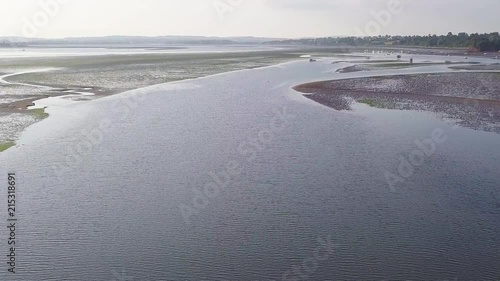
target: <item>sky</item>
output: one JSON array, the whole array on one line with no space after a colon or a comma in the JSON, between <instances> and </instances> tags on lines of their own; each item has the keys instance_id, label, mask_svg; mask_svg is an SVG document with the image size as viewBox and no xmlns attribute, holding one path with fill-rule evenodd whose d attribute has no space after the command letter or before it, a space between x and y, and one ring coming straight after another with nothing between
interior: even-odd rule
<instances>
[{"instance_id":1,"label":"sky","mask_svg":"<svg viewBox=\"0 0 500 281\"><path fill-rule=\"evenodd\" d=\"M281 38L293 38L354 35L408 35L445 34L449 32L483 33L500 31L500 0L309 0L0 0L0 36L14 36L48 38L101 36L114 35L133 35L150 36L175 35L219 36L223 37L236 36L251 36Z\"/></svg>"}]
</instances>

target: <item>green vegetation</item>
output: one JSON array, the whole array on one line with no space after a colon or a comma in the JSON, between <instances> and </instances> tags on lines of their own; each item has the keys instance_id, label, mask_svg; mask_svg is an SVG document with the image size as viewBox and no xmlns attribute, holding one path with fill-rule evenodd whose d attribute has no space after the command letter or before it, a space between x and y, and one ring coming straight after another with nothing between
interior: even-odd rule
<instances>
[{"instance_id":1,"label":"green vegetation","mask_svg":"<svg viewBox=\"0 0 500 281\"><path fill-rule=\"evenodd\" d=\"M45 108L41 108L37 109L29 110L31 114L35 116L38 119L44 119L48 117L49 115L49 114L45 112Z\"/></svg>"},{"instance_id":2,"label":"green vegetation","mask_svg":"<svg viewBox=\"0 0 500 281\"><path fill-rule=\"evenodd\" d=\"M399 67L401 68L408 67L426 66L439 65L443 63L408 63L402 62L400 63L387 63L383 64L375 65L376 67L387 68L392 68Z\"/></svg>"},{"instance_id":3,"label":"green vegetation","mask_svg":"<svg viewBox=\"0 0 500 281\"><path fill-rule=\"evenodd\" d=\"M366 104L372 107L379 108L387 108L387 107L384 103L374 99L362 99L357 101L360 103Z\"/></svg>"},{"instance_id":4,"label":"green vegetation","mask_svg":"<svg viewBox=\"0 0 500 281\"><path fill-rule=\"evenodd\" d=\"M278 41L270 42L275 44L280 43L325 46L333 46L337 45L350 46L410 46L433 47L454 47L469 48L473 51L488 52L496 52L500 50L500 36L499 32L480 34L477 33L469 34L463 32L456 35L450 32L446 35L408 36L392 36L388 35L384 36L360 37L346 37L336 38L332 37Z\"/></svg>"},{"instance_id":5,"label":"green vegetation","mask_svg":"<svg viewBox=\"0 0 500 281\"><path fill-rule=\"evenodd\" d=\"M7 142L0 143L0 152L2 152L14 146L15 146L15 142L9 141L5 141Z\"/></svg>"}]
</instances>

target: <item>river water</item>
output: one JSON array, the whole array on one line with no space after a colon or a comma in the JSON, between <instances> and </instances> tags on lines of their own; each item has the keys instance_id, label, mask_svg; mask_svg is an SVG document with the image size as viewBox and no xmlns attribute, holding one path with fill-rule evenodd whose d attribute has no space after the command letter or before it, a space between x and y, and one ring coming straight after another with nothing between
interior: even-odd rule
<instances>
[{"instance_id":1,"label":"river water","mask_svg":"<svg viewBox=\"0 0 500 281\"><path fill-rule=\"evenodd\" d=\"M300 83L336 77L335 69L344 66L321 62L296 62L265 68L235 72L193 80L155 86L85 103L77 103L49 109L51 117L26 129L16 147L0 155L3 172L14 171L18 178L17 275L8 275L3 260L0 280L308 280L486 280L496 280L500 275L500 135L455 127L428 113L383 110L357 105L352 112L338 112L308 100L290 88ZM409 158L418 148L416 142L432 139L437 133L440 141L409 174L399 172L401 157ZM7 232L4 228L0 250L7 254ZM404 180L389 185L386 175L394 175ZM415 68L412 72L444 70ZM7 212L1 211L0 219L6 222Z\"/></svg>"}]
</instances>

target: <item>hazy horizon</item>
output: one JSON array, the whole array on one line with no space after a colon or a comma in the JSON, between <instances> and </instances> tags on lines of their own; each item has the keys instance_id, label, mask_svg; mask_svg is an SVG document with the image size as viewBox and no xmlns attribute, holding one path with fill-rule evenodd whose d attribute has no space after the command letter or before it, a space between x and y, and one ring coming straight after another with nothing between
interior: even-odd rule
<instances>
[{"instance_id":1,"label":"hazy horizon","mask_svg":"<svg viewBox=\"0 0 500 281\"><path fill-rule=\"evenodd\" d=\"M0 217L4 224L0 233L0 281L96 281L168 280L182 281L421 280L433 281L500 280L500 0L130 0L3 0L0 15L0 176Z\"/></svg>"},{"instance_id":2,"label":"hazy horizon","mask_svg":"<svg viewBox=\"0 0 500 281\"><path fill-rule=\"evenodd\" d=\"M9 37L14 36L44 38L123 36L180 36L237 37L303 38L316 37L370 35L414 35L445 34L449 32L485 33L497 32L500 21L497 12L500 8L500 0L481 0L475 4L462 0L444 0L437 2L426 0L419 1L407 0L318 0L314 1L302 0L174 0L132 0L128 1L110 0L100 2L96 0L30 0L22 1L6 0L1 18L0 37Z\"/></svg>"}]
</instances>

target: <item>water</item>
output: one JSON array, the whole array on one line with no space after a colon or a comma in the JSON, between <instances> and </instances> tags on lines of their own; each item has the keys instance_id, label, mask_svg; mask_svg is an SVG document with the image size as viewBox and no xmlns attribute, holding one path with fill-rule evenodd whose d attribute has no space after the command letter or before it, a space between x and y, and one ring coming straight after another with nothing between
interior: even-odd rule
<instances>
[{"instance_id":1,"label":"water","mask_svg":"<svg viewBox=\"0 0 500 281\"><path fill-rule=\"evenodd\" d=\"M284 273L295 270L312 280L485 280L495 280L500 274L500 206L499 202L500 162L500 135L461 128L456 129L432 115L406 111L386 111L358 105L353 112L338 112L310 101L289 88L300 83L342 76L327 62L297 62L274 67L237 72L158 86L84 103L50 108L51 117L28 128L16 147L0 155L0 162L4 168L17 173L19 180L19 259L17 279L0 270L1 280L136 280L281 280ZM430 138L435 129L441 129L447 137L414 173L390 190L385 173L397 173L400 156L408 155L416 149L415 140ZM230 163L242 169L221 192L193 205L199 190L213 182L212 172L222 178ZM301 266L329 236L332 245L327 260L317 261L307 273ZM180 206L192 208L189 216L181 212ZM103 121L110 124L107 129L97 129ZM1 252L7 253L6 243L1 243ZM137 99L137 93L145 93L144 99ZM0 219L5 221L7 215L2 210ZM260 136L267 141L254 140Z\"/></svg>"},{"instance_id":2,"label":"water","mask_svg":"<svg viewBox=\"0 0 500 281\"><path fill-rule=\"evenodd\" d=\"M186 53L216 53L239 52L264 51L269 50L275 50L280 49L275 47L248 45L226 46L209 45L191 46L180 45L164 46L153 46L143 48L112 47L107 48L99 47L37 47L15 48L0 48L0 58L9 59L7 58L34 57L48 57L71 56L105 55L121 55L144 54Z\"/></svg>"}]
</instances>

